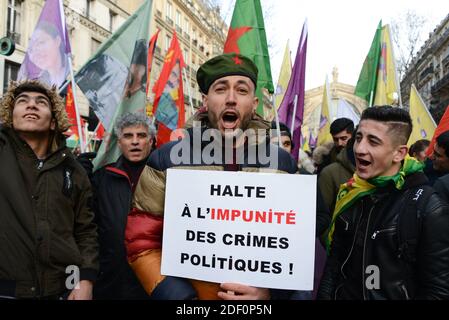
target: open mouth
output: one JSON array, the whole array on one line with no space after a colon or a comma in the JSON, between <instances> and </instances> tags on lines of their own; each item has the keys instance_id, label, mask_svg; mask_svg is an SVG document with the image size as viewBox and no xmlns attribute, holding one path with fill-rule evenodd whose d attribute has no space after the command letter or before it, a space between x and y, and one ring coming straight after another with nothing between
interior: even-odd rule
<instances>
[{"instance_id":1,"label":"open mouth","mask_svg":"<svg viewBox=\"0 0 449 320\"><path fill-rule=\"evenodd\" d=\"M39 119L38 115L34 114L26 114L24 117L25 119L30 120L37 120Z\"/></svg>"},{"instance_id":2,"label":"open mouth","mask_svg":"<svg viewBox=\"0 0 449 320\"><path fill-rule=\"evenodd\" d=\"M239 118L237 113L234 111L227 111L223 113L222 117L223 127L226 129L233 129L235 128Z\"/></svg>"},{"instance_id":3,"label":"open mouth","mask_svg":"<svg viewBox=\"0 0 449 320\"><path fill-rule=\"evenodd\" d=\"M141 152L141 149L133 148L135 149L131 149L130 152L134 153Z\"/></svg>"},{"instance_id":4,"label":"open mouth","mask_svg":"<svg viewBox=\"0 0 449 320\"><path fill-rule=\"evenodd\" d=\"M371 165L371 162L360 158L357 158L357 163L358 161L359 166L363 167L367 167L367 166Z\"/></svg>"}]
</instances>

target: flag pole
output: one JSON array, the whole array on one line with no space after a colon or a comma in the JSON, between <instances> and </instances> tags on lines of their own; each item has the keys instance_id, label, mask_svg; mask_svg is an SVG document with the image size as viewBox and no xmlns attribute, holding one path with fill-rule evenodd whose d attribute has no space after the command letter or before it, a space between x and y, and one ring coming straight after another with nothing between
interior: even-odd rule
<instances>
[{"instance_id":1,"label":"flag pole","mask_svg":"<svg viewBox=\"0 0 449 320\"><path fill-rule=\"evenodd\" d=\"M76 118L80 142L80 149L82 153L85 152L85 147L82 136L83 134L81 126L81 122L80 117L77 100L76 88L76 84L74 78L73 68L72 63L72 54L71 49L68 55L68 62L70 73L71 80L72 84L72 92L74 101ZM65 37L69 37L68 36L66 28L67 26L66 24L64 10L62 0L58 0L59 6L61 24L63 29L63 33L65 44L69 43L69 40ZM64 88L68 85L70 81L67 81L63 88ZM60 92L63 90L61 88Z\"/></svg>"},{"instance_id":2,"label":"flag pole","mask_svg":"<svg viewBox=\"0 0 449 320\"><path fill-rule=\"evenodd\" d=\"M292 136L293 136L295 120L296 116L296 112L298 99L298 95L296 93L294 100L294 107L292 120L291 125L291 130Z\"/></svg>"},{"instance_id":3,"label":"flag pole","mask_svg":"<svg viewBox=\"0 0 449 320\"><path fill-rule=\"evenodd\" d=\"M276 93L273 93L272 98L273 109L275 114L276 128L276 132L278 139L278 144L280 148L281 146L281 136L280 129L279 118L278 113L276 109L276 102L275 104L276 97Z\"/></svg>"},{"instance_id":4,"label":"flag pole","mask_svg":"<svg viewBox=\"0 0 449 320\"><path fill-rule=\"evenodd\" d=\"M191 93L190 86L190 82L186 75L185 67L181 69L183 70L183 72L187 87L187 89L189 97L189 103L191 108L192 116L194 115L194 110L192 98Z\"/></svg>"},{"instance_id":5,"label":"flag pole","mask_svg":"<svg viewBox=\"0 0 449 320\"><path fill-rule=\"evenodd\" d=\"M72 63L71 52L68 57L72 86L72 92L74 101L76 118L77 123L78 131L80 135L79 140L80 138L80 148L82 153L86 152L85 151L85 147L84 142L82 136L83 134L81 126L81 122L80 117L77 100L76 89L76 85L73 72Z\"/></svg>"}]
</instances>

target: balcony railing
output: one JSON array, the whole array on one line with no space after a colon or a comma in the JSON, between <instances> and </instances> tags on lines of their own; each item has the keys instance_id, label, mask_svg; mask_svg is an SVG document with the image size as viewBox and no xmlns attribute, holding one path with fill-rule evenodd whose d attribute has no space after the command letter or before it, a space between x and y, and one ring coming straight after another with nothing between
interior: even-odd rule
<instances>
[{"instance_id":1,"label":"balcony railing","mask_svg":"<svg viewBox=\"0 0 449 320\"><path fill-rule=\"evenodd\" d=\"M431 92L433 96L444 89L447 89L449 92L449 73L447 73L444 77L433 86L432 85Z\"/></svg>"},{"instance_id":2,"label":"balcony railing","mask_svg":"<svg viewBox=\"0 0 449 320\"><path fill-rule=\"evenodd\" d=\"M173 26L173 21L170 17L166 16L166 21L169 25Z\"/></svg>"},{"instance_id":3,"label":"balcony railing","mask_svg":"<svg viewBox=\"0 0 449 320\"><path fill-rule=\"evenodd\" d=\"M422 81L427 78L428 75L432 75L434 71L434 69L433 65L430 65L430 66L426 68L422 73L421 71L420 77L420 81Z\"/></svg>"},{"instance_id":4,"label":"balcony railing","mask_svg":"<svg viewBox=\"0 0 449 320\"><path fill-rule=\"evenodd\" d=\"M449 64L449 54L442 60L442 63L446 68Z\"/></svg>"}]
</instances>

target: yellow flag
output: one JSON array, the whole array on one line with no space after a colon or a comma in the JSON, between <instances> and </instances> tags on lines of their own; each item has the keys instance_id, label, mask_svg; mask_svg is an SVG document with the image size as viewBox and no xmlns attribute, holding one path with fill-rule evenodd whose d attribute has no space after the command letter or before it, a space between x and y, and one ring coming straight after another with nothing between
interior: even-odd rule
<instances>
[{"instance_id":1,"label":"yellow flag","mask_svg":"<svg viewBox=\"0 0 449 320\"><path fill-rule=\"evenodd\" d=\"M278 109L284 97L285 92L288 86L289 81L291 76L292 66L290 52L289 43L287 40L287 42L282 63L278 81L276 91L276 101L275 99L276 110Z\"/></svg>"},{"instance_id":2,"label":"yellow flag","mask_svg":"<svg viewBox=\"0 0 449 320\"><path fill-rule=\"evenodd\" d=\"M329 86L327 76L326 81L324 86L320 120L318 136L317 146L321 145L325 143L333 141L330 131L330 126L331 122L329 108L330 110L330 99Z\"/></svg>"},{"instance_id":3,"label":"yellow flag","mask_svg":"<svg viewBox=\"0 0 449 320\"><path fill-rule=\"evenodd\" d=\"M304 151L310 152L311 151L309 143L310 138L310 134L305 140L306 141L302 144L301 149Z\"/></svg>"},{"instance_id":4,"label":"yellow flag","mask_svg":"<svg viewBox=\"0 0 449 320\"><path fill-rule=\"evenodd\" d=\"M379 60L375 99L374 100L374 105L387 105L400 104L400 90L397 76L396 65L394 57L390 34L390 30L389 25L385 25L382 29L381 44L381 55Z\"/></svg>"},{"instance_id":5,"label":"yellow flag","mask_svg":"<svg viewBox=\"0 0 449 320\"><path fill-rule=\"evenodd\" d=\"M414 84L412 84L410 94L410 110L409 110L412 121L413 126L413 130L410 137L408 142L408 146L409 146L418 140L424 139L431 140L435 132L436 124L433 119L421 97Z\"/></svg>"}]
</instances>

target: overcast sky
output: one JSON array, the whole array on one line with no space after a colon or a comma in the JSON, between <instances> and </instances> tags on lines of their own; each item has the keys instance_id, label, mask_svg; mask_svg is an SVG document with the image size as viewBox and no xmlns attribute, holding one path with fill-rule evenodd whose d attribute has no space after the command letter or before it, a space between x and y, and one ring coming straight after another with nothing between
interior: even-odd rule
<instances>
[{"instance_id":1,"label":"overcast sky","mask_svg":"<svg viewBox=\"0 0 449 320\"><path fill-rule=\"evenodd\" d=\"M334 66L338 67L339 73L339 81L355 86L364 60L368 52L377 26L380 19L386 24L400 16L407 10L411 10L426 18L427 22L421 43L427 39L429 34L449 12L449 0L379 0L373 1L355 0L260 0L264 11L265 25L268 40L270 47L271 66L274 84L276 85L286 43L289 38L293 65L303 22L307 17L309 34L308 41L306 75L306 90L323 85L326 75L332 80L332 70ZM221 11L227 23L231 21L235 0L214 0L221 5Z\"/></svg>"}]
</instances>

